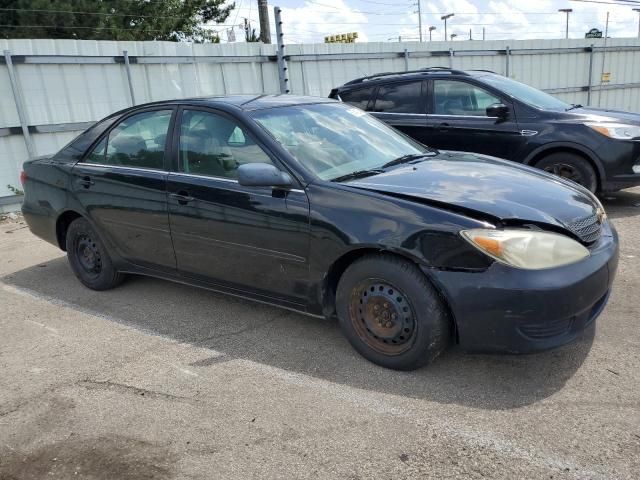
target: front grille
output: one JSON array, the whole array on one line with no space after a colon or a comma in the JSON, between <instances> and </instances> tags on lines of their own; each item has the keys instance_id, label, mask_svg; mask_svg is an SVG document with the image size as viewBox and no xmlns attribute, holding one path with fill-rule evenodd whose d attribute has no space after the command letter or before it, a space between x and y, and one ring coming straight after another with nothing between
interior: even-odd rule
<instances>
[{"instance_id":1,"label":"front grille","mask_svg":"<svg viewBox=\"0 0 640 480\"><path fill-rule=\"evenodd\" d=\"M595 242L600 236L602 227L597 214L592 215L568 224L568 228L584 242L589 243Z\"/></svg>"}]
</instances>

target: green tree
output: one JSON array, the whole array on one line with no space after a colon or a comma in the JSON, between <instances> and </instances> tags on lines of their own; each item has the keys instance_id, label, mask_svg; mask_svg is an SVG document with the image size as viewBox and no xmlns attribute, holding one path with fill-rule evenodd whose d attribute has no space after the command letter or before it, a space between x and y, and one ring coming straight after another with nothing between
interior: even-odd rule
<instances>
[{"instance_id":1,"label":"green tree","mask_svg":"<svg viewBox=\"0 0 640 480\"><path fill-rule=\"evenodd\" d=\"M0 0L0 38L61 38L103 40L163 40L174 41L219 42L217 33L203 27L204 23L212 22L221 23L227 19L235 4L224 5L224 0Z\"/></svg>"}]
</instances>

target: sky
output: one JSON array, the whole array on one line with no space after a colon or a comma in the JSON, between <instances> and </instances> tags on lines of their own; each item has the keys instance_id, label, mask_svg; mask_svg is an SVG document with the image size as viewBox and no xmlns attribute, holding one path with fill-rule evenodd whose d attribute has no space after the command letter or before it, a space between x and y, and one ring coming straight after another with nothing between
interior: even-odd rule
<instances>
[{"instance_id":1,"label":"sky","mask_svg":"<svg viewBox=\"0 0 640 480\"><path fill-rule=\"evenodd\" d=\"M557 11L563 8L572 8L569 19L569 38L583 38L588 29L595 28L605 31L606 15L610 12L609 37L638 37L638 13L631 8L640 8L640 1L634 6L632 0L593 0L589 2L566 0L421 0L423 32L423 41L429 41L428 26L436 26L432 40L444 40L444 26L441 16L454 13L447 23L447 35L456 34L455 41L469 40L469 30L473 39L481 40L484 26L486 40L510 39L565 38L566 14ZM271 19L271 35L275 38L275 29L273 23L273 6L278 5L282 10L283 29L286 43L322 43L325 36L358 31L359 41L381 42L398 41L398 36L404 41L417 41L419 37L417 0L269 0L269 12ZM220 32L222 42L228 41L228 30L233 26L237 41L243 41L244 33L238 26L247 18L254 29L259 30L257 7L257 0L235 0L236 7L223 25L210 27Z\"/></svg>"}]
</instances>

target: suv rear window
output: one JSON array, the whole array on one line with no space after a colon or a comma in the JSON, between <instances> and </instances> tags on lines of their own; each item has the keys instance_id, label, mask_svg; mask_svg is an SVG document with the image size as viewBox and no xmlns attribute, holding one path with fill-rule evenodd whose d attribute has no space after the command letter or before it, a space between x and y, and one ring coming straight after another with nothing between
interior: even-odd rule
<instances>
[{"instance_id":1,"label":"suv rear window","mask_svg":"<svg viewBox=\"0 0 640 480\"><path fill-rule=\"evenodd\" d=\"M339 94L342 101L350 104L356 107L366 110L369 101L373 95L374 87L369 87L367 88L362 88L345 92Z\"/></svg>"},{"instance_id":2,"label":"suv rear window","mask_svg":"<svg viewBox=\"0 0 640 480\"><path fill-rule=\"evenodd\" d=\"M379 112L406 113L426 113L423 107L422 94L422 80L417 82L401 83L397 83L381 86L380 85L376 99L374 111Z\"/></svg>"}]
</instances>

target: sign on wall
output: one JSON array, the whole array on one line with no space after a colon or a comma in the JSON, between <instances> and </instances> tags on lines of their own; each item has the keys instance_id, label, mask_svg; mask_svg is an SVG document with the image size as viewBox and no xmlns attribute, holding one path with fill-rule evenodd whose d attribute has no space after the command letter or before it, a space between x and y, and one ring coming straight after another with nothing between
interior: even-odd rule
<instances>
[{"instance_id":1,"label":"sign on wall","mask_svg":"<svg viewBox=\"0 0 640 480\"><path fill-rule=\"evenodd\" d=\"M602 31L597 29L598 28L592 28L592 29L588 31L585 35L585 38L602 38Z\"/></svg>"},{"instance_id":2,"label":"sign on wall","mask_svg":"<svg viewBox=\"0 0 640 480\"><path fill-rule=\"evenodd\" d=\"M350 32L352 33L341 34L326 36L324 38L324 43L353 43L358 37L358 32Z\"/></svg>"}]
</instances>

